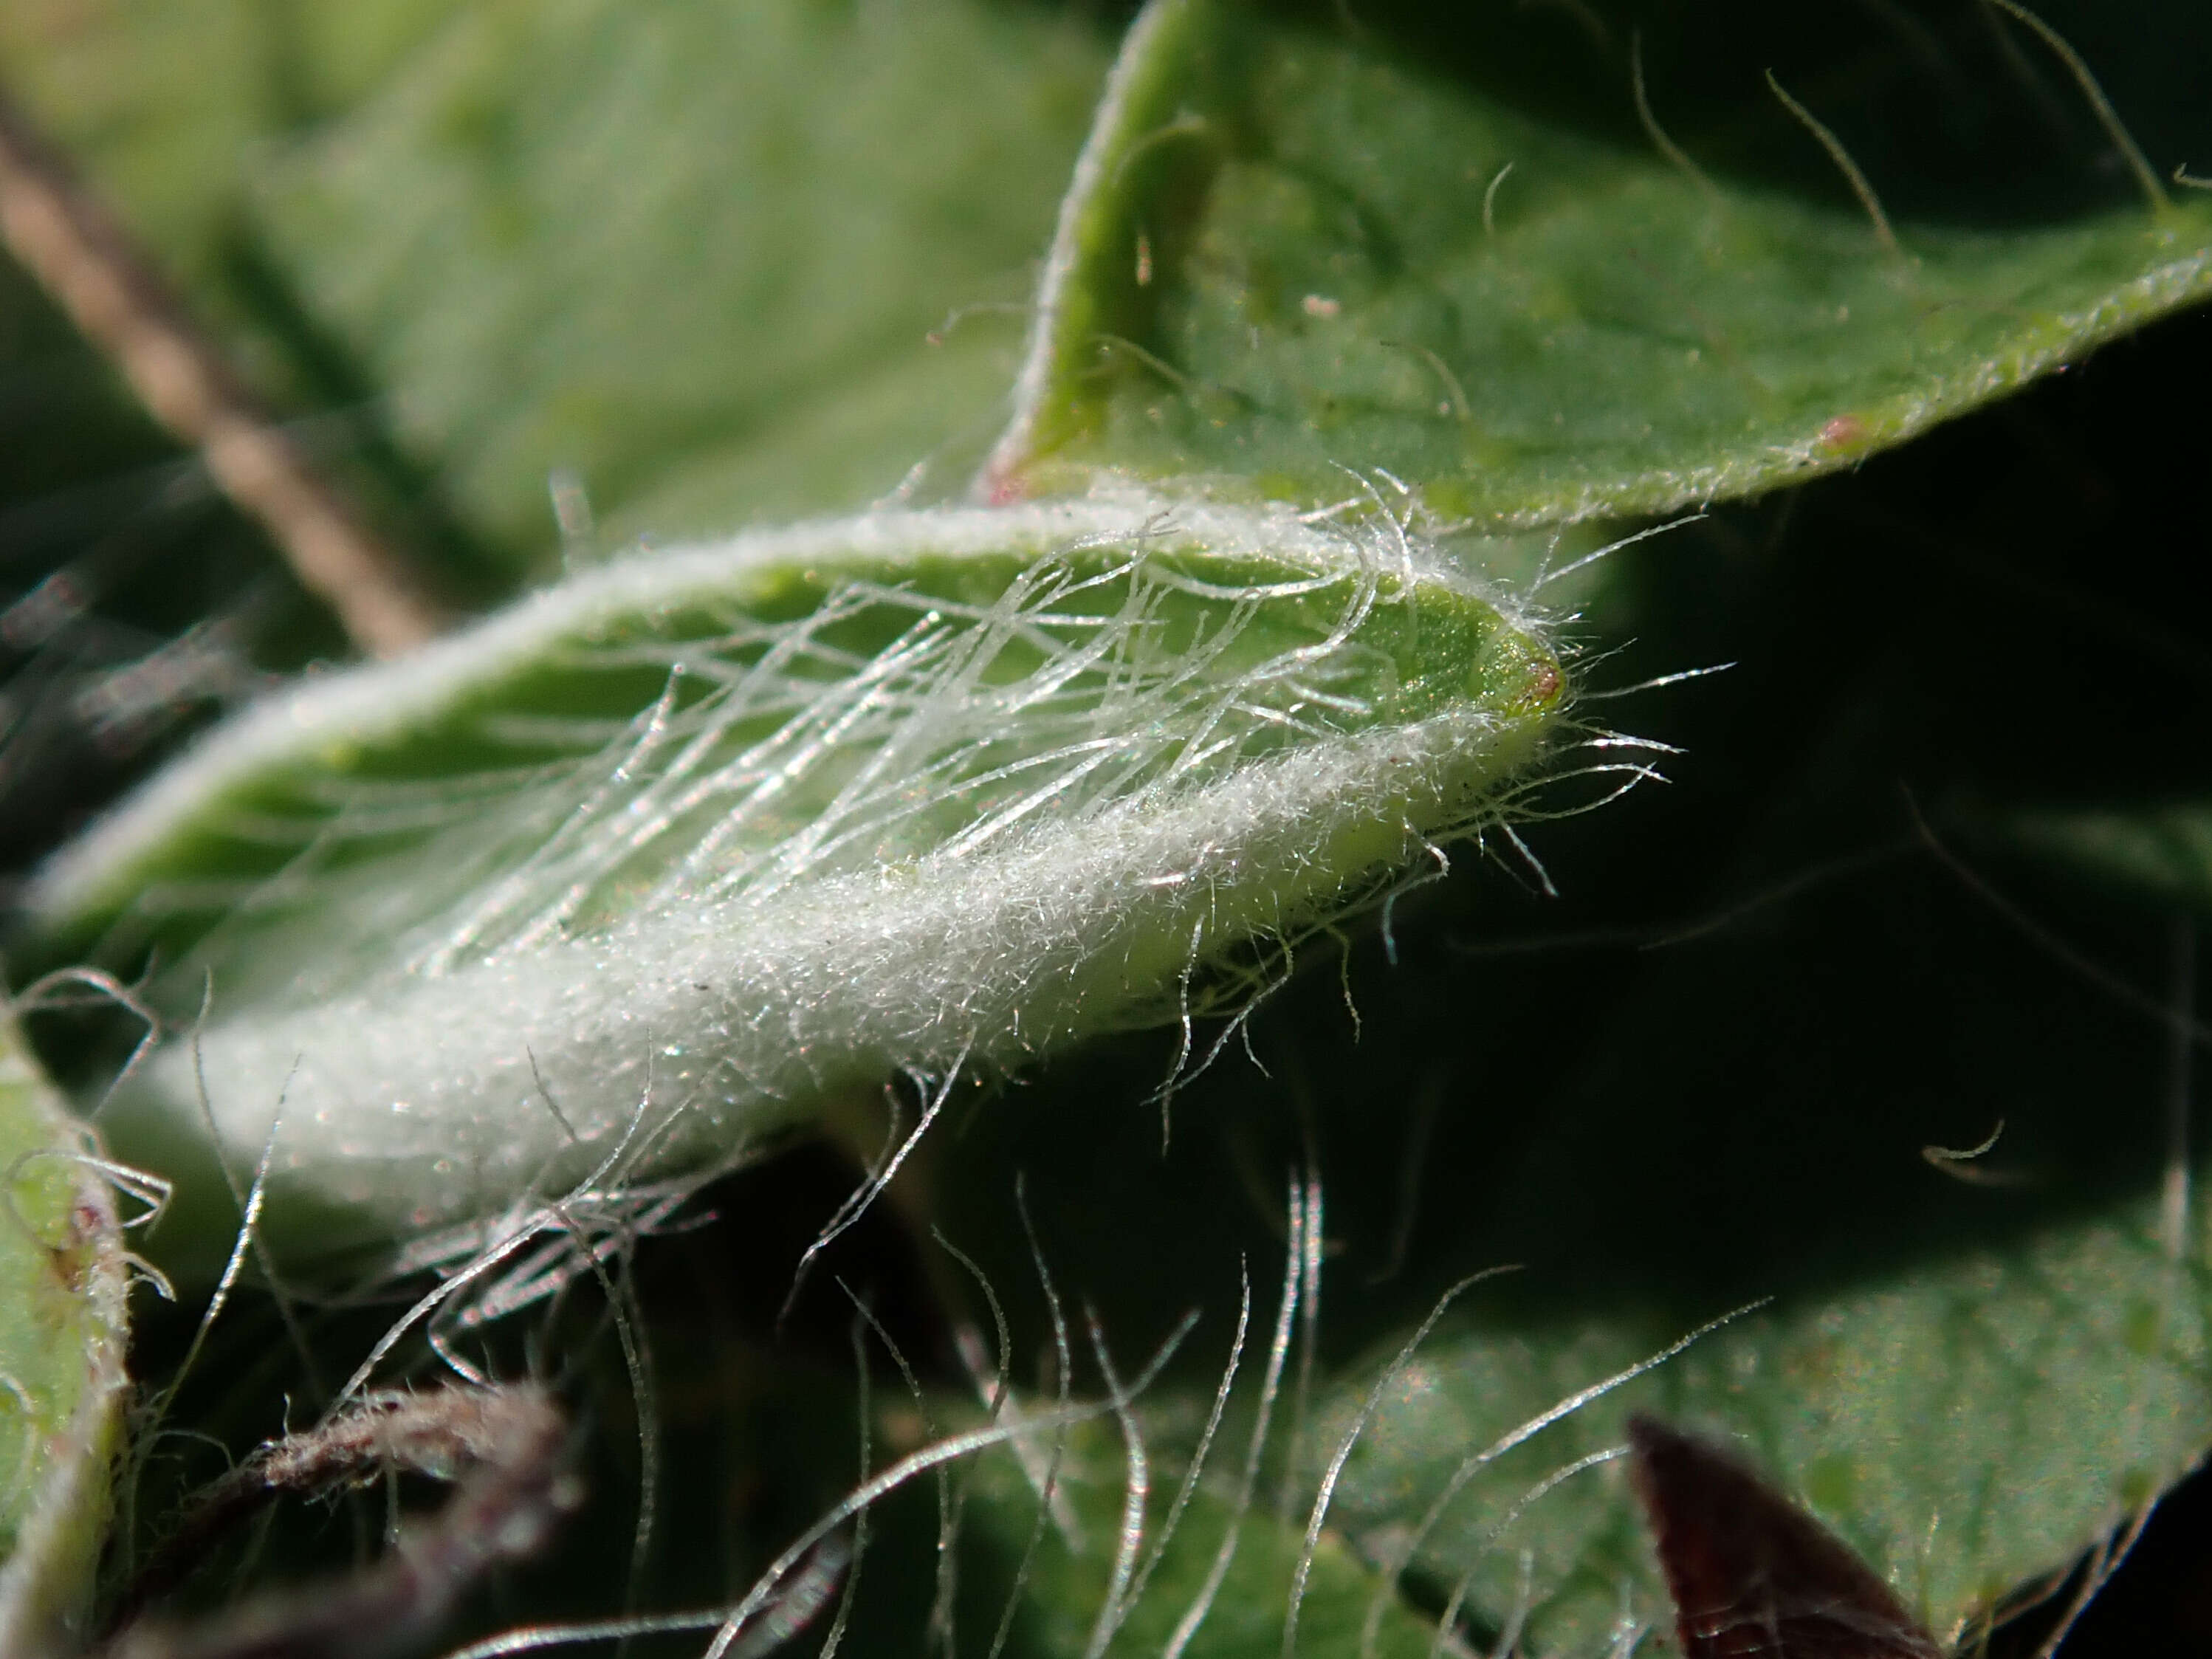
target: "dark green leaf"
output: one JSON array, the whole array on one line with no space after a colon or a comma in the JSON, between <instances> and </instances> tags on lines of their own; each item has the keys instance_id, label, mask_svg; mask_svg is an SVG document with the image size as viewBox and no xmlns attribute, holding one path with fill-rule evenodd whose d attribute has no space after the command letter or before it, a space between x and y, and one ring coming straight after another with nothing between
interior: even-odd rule
<instances>
[{"instance_id":1,"label":"dark green leaf","mask_svg":"<svg viewBox=\"0 0 2212 1659\"><path fill-rule=\"evenodd\" d=\"M2078 357L2100 343L2212 291L2212 204L2190 198L2152 207L2122 186L2087 197L2067 167L2022 169L2050 145L2030 118L2043 82L2022 86L1969 6L1887 35L1871 12L1856 31L1768 9L1721 7L1653 28L1647 94L1666 128L1637 129L1630 26L1583 10L1594 38L1578 40L1557 10L1344 11L1293 21L1203 0L1175 0L1148 11L1116 75L1127 96L1103 106L1063 223L1018 409L988 479L998 500L1075 488L1102 468L1191 489L1318 501L1351 494L1346 466L1407 479L1436 518L1498 530L1672 508L1752 493L1862 459ZM1769 94L1761 53L1834 128L1885 135L1863 167L1894 200L1894 228L1855 205L1816 137ZM2192 24L2145 12L2123 41L2130 87L2204 44ZM2075 162L2107 153L2095 131L2075 135Z\"/></svg>"},{"instance_id":2,"label":"dark green leaf","mask_svg":"<svg viewBox=\"0 0 2212 1659\"><path fill-rule=\"evenodd\" d=\"M2193 802L2131 810L2021 810L1977 826L1989 842L2039 857L2136 900L2203 915L2212 911L2212 811Z\"/></svg>"}]
</instances>

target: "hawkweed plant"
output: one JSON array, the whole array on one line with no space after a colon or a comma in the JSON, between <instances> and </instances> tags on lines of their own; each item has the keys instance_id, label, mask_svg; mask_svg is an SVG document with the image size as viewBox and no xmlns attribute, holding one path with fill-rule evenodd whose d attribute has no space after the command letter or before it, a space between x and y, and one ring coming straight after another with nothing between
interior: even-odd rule
<instances>
[{"instance_id":1,"label":"hawkweed plant","mask_svg":"<svg viewBox=\"0 0 2212 1659\"><path fill-rule=\"evenodd\" d=\"M2212 1441L2212 1310L2193 1110L2197 921L2212 900L2212 626L2184 599L2207 543L2200 398L2212 362L2211 22L2180 3L1673 4L828 3L16 3L0 21L0 820L8 861L0 1156L0 1653L32 1659L635 1654L1813 1656L2182 1650L2206 1532L2192 1471Z\"/></svg>"}]
</instances>

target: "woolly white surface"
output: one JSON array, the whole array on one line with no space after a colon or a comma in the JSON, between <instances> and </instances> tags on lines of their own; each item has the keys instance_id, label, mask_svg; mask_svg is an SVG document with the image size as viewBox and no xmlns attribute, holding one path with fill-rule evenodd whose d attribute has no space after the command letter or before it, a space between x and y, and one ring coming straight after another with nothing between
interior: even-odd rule
<instances>
[{"instance_id":1,"label":"woolly white surface","mask_svg":"<svg viewBox=\"0 0 2212 1659\"><path fill-rule=\"evenodd\" d=\"M397 1234L487 1216L532 1194L553 1197L620 1152L611 1182L704 1169L814 1109L833 1091L872 1088L902 1066L942 1077L958 1063L1004 1068L1089 1033L1174 1012L1176 988L1199 963L1251 940L1289 937L1418 857L1426 836L1459 825L1534 750L1545 720L1469 703L1422 720L1322 737L1230 765L1193 787L1149 788L895 861L731 891L663 892L637 911L579 935L539 930L524 941L301 999L216 1010L197 1047L169 1042L117 1094L106 1121L118 1148L173 1139L200 1120L200 1077L227 1162L250 1170L270 1146L272 1218L295 1196L352 1210ZM743 599L753 577L820 561L916 558L1126 538L1161 520L1149 499L869 516L681 550L594 571L420 655L314 683L222 730L44 874L37 902L64 914L115 884L221 789L322 749L431 726L459 696L603 630L609 617ZM1427 583L1468 587L1396 542L1366 544L1267 512L1176 505L1176 541L1342 575L1388 562ZM1222 689L1224 710L1279 683L1265 671Z\"/></svg>"},{"instance_id":2,"label":"woolly white surface","mask_svg":"<svg viewBox=\"0 0 2212 1659\"><path fill-rule=\"evenodd\" d=\"M1033 549L1039 553L1078 542L1131 536L1156 522L1224 553L1272 556L1326 569L1345 564L1345 540L1281 510L1232 508L1171 500L1132 490L1084 499L1006 507L874 513L741 534L726 541L636 555L582 572L406 656L309 679L218 726L46 862L28 883L22 902L28 916L52 921L108 901L137 866L217 792L295 757L312 757L326 748L384 741L436 723L470 690L507 678L562 644L594 637L613 616L650 617L704 601L740 605L756 583L787 567L867 559L892 562ZM1420 578L1504 603L1444 562L1421 556L1416 544L1413 569Z\"/></svg>"},{"instance_id":3,"label":"woolly white surface","mask_svg":"<svg viewBox=\"0 0 2212 1659\"><path fill-rule=\"evenodd\" d=\"M636 919L598 939L556 944L361 1000L206 1032L200 1046L209 1097L230 1158L250 1168L266 1142L281 1096L271 1191L303 1184L325 1199L416 1228L493 1212L529 1189L552 1195L600 1161L636 1120L668 1129L630 1176L702 1164L800 1115L828 1090L877 1084L902 1065L942 1070L961 1054L1000 1065L1126 1019L1210 945L1293 926L1363 875L1403 862L1468 789L1510 763L1494 720L1472 711L1283 757L1231 778L1166 811L1133 808L974 860L943 860L836 882L759 907L742 902ZM127 1117L151 1107L173 1121L197 1111L191 1054L174 1044L159 1053L116 1108ZM533 1064L579 1143L538 1094Z\"/></svg>"}]
</instances>

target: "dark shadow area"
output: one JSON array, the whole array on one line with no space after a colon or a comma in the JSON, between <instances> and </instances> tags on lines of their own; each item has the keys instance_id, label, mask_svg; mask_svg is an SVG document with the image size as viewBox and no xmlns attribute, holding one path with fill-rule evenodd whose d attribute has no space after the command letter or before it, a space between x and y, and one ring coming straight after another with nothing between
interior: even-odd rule
<instances>
[{"instance_id":1,"label":"dark shadow area","mask_svg":"<svg viewBox=\"0 0 2212 1659\"><path fill-rule=\"evenodd\" d=\"M1982 0L1872 0L1826 6L1769 6L1749 0L1532 0L1522 5L1433 6L1413 0L1306 0L1273 9L1327 36L1348 37L1430 75L1446 75L1540 119L1564 123L1624 149L1650 149L1631 95L1631 44L1640 40L1649 97L1662 126L1707 168L1740 180L1848 201L1843 183L1813 138L1779 106L1765 82L1768 70L1838 136L1895 215L1942 222L2016 226L2140 202L2139 191L2068 66L2026 26ZM2212 52L2212 14L2180 3L2117 8L2087 0L2052 0L2034 9L2084 60L2161 178L2179 163L2212 166L2200 76Z\"/></svg>"},{"instance_id":2,"label":"dark shadow area","mask_svg":"<svg viewBox=\"0 0 2212 1659\"><path fill-rule=\"evenodd\" d=\"M0 895L25 866L154 766L183 737L266 684L266 676L344 649L336 627L301 592L257 530L219 498L196 461L155 427L106 365L13 264L0 259Z\"/></svg>"}]
</instances>

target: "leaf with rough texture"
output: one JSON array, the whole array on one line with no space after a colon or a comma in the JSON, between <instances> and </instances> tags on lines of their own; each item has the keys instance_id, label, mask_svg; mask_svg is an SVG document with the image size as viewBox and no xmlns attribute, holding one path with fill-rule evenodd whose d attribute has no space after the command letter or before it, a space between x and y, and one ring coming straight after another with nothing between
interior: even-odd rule
<instances>
[{"instance_id":1,"label":"leaf with rough texture","mask_svg":"<svg viewBox=\"0 0 2212 1659\"><path fill-rule=\"evenodd\" d=\"M250 1169L274 1133L270 1229L322 1251L356 1242L356 1227L287 1216L292 1195L365 1212L372 1236L474 1218L562 1186L712 1167L846 1091L869 1091L901 1068L939 1075L1024 1062L1088 1033L1253 994L1305 932L1376 894L1499 810L1500 793L1536 756L1566 687L1535 623L1403 540L1234 513L1133 501L872 515L626 561L583 576L407 659L309 684L219 730L46 869L27 896L35 950L57 961L88 951L131 974L153 950L163 965L149 994L179 1030L211 998L204 1025L140 1068L102 1120L125 1156L173 1170L175 1137L198 1135L204 1086L231 1158Z\"/></svg>"},{"instance_id":2,"label":"leaf with rough texture","mask_svg":"<svg viewBox=\"0 0 2212 1659\"><path fill-rule=\"evenodd\" d=\"M1106 544L1025 539L1051 509L1020 504L994 522L1020 545L876 564L825 541L852 526L743 545L794 569L734 598L642 592L570 635L556 597L501 667L477 653L495 630L398 677L325 680L217 742L133 809L138 839L97 830L40 890L46 950L166 971L147 988L179 1029L216 968L203 1052L234 1176L276 1134L274 1240L284 1249L405 1236L595 1172L568 1130L626 1152L592 1199L732 1148L628 1139L688 1066L742 1060L757 1014L799 1021L769 1109L871 1092L902 1060L934 1089L957 1058L1020 1070L1028 1086L944 1121L902 1168L900 1202L1022 1284L1025 1244L978 1238L1024 1171L1054 1267L1131 1353L1193 1304L1233 1308L1238 1260L1279 1260L1285 1168L1318 1168L1329 1193L1310 1399L1288 1381L1278 1431L1303 1449L1286 1493L1271 1462L1233 1589L1200 1634L1228 1651L1273 1654L1313 1480L1380 1367L1458 1273L1508 1261L1443 1322L1379 1401L1319 1528L1297 1651L1358 1653L1375 1608L1389 1650L1474 1574L1452 1640L1494 1651L1524 1613L1530 1650L1590 1653L1668 1615L1626 1483L1608 1467L1564 1472L1617 1442L1632 1407L1738 1443L1948 1634L2060 1566L2212 1442L2201 1225L2159 1196L2170 1167L2172 919L2052 908L2071 968L1915 848L1895 794L1901 779L1948 836L1974 802L2083 808L2018 837L2172 906L2197 902L2191 857L2143 858L2130 802L2206 799L2192 578L2199 536L2175 528L2198 456L2111 402L2054 424L2060 398L2158 384L2128 353L2033 392L2015 426L1976 423L1591 568L1589 674L1743 665L1632 705L1634 729L1678 743L1668 789L1528 838L1558 898L1518 908L1510 883L1456 875L1350 952L1274 990L1278 934L1430 853L1388 836L1376 877L1192 943L1185 864L1085 915L1107 985L1000 973L1045 887L1010 879L988 825L1063 836L1091 823L1028 786L1028 764L1082 765L1088 703L1052 704L1045 750L958 748L956 793L848 793L804 741L786 817L755 791L732 855L830 878L817 915L770 893L770 951L701 910L696 935L634 927L737 796L717 710L768 685L769 724L836 684L863 726L862 770L889 745L869 673L939 650L1016 587L1040 551L1104 579ZM2033 33L1979 5L1650 9L1644 88L1658 123L1713 187L1659 153L1635 100L1630 18L1616 7L1147 12L1071 201L999 494L1043 494L1132 470L1162 494L1389 501L1395 472L1435 517L1540 526L1841 468L2198 291L2205 199L2142 207L2124 165ZM393 23L361 79L173 199L185 241L168 241L221 311L352 377L338 400L389 421L516 562L550 541L549 469L568 467L602 514L600 538L871 499L932 457L923 495L967 477L1104 54L1090 22L1010 7L771 9L775 46L744 63L726 9L681 4L362 8ZM750 1356L662 1399L711 1422L724 1461L663 1468L693 1589L639 1607L705 1604L727 1592L726 1538L766 1527L733 1492L817 1510L847 1464L849 1413L802 1440L790 1413L742 1416ZM2207 165L2203 104L2211 13L2053 4L2160 170ZM1356 746L1392 726L1385 703L1492 627L1458 579L1373 619L1393 640L1319 722ZM1186 644L1224 605L1271 660L1316 641L1310 596L1251 563L1335 533L1275 520L1226 583L1167 583L1157 617ZM1086 1543L1055 1565L1049 1536L1010 1652L1087 1649L1111 1556L1121 1470L1091 1434ZM776 1177L718 1192L726 1298L689 1284L672 1322L699 1338L777 1259L740 1227L787 1206L811 1238L840 1187L796 1194ZM1425 1538L1413 1536L1452 1472L1493 1438L1717 1314L1771 1295L1765 1310L1477 1470ZM198 1121L190 1045L179 1037L117 1104L136 1152L166 1150ZM1220 1462L1122 1641L1156 1652L1225 1513ZM1145 1396L1154 1523L1214 1379L1191 1354ZM980 957L843 902L887 855L878 899L971 898ZM1222 1028L1200 1022L1269 988L1242 1028L1267 1072L1226 1062L1176 1095L1170 1150L1158 1085ZM1893 216L1895 260L1762 70L1839 133ZM629 1517L619 1505L555 1594L611 1613ZM1063 525L1108 526L1189 575L1157 501L1067 507ZM1543 643L1501 664L1513 740L1562 723L1544 705ZM226 301L188 242L234 213L253 282ZM1034 1501L1010 1478L969 1511L1011 1571ZM202 1259L233 1236L219 1174L180 1162ZM1066 1036L1164 1014L1167 1030L1030 1067ZM888 1319L913 1274L898 1243L864 1240ZM881 1012L896 1040L848 1047L812 1011ZM2191 385L2186 320L2136 356ZM221 116L238 81L175 76L174 95ZM1261 764L1279 702L1231 708ZM845 577L872 583L865 613L815 628ZM910 1642L927 1590L890 1599L876 1626ZM732 175L816 198L836 222L738 188ZM159 239L165 189L118 183ZM1350 532L1389 594L1398 551ZM971 1025L979 985L1021 1016ZM887 986L935 995L927 1008L871 1002Z\"/></svg>"},{"instance_id":3,"label":"leaf with rough texture","mask_svg":"<svg viewBox=\"0 0 2212 1659\"><path fill-rule=\"evenodd\" d=\"M1504 530L1706 503L1844 466L2076 359L2100 343L2212 292L2212 203L2142 199L2122 181L2084 197L2081 167L2112 152L2089 135L2062 166L2033 112L2050 94L1997 50L1972 6L1890 33L1870 7L1856 29L1792 9L1710 7L1638 33L1589 8L1312 9L1291 19L1201 0L1159 0L1133 31L1064 207L1016 413L982 482L992 500L1058 492L1106 471L1184 489L1314 501L1345 495L1346 465L1406 478L1438 519ZM2123 91L2164 78L2163 58L2202 59L2202 27L2166 8L2087 40ZM1771 94L1761 66L1776 64L1824 125L1866 140L1853 164L1893 196L1893 222L1856 207L1818 138ZM2160 167L2206 140L2201 127L2156 134Z\"/></svg>"},{"instance_id":4,"label":"leaf with rough texture","mask_svg":"<svg viewBox=\"0 0 2212 1659\"><path fill-rule=\"evenodd\" d=\"M80 1639L110 1510L110 1468L129 1397L125 1370L126 1273L111 1191L103 1176L88 1162L89 1137L67 1116L54 1092L18 1042L11 1017L0 1020L0 1651L16 1656L61 1652Z\"/></svg>"},{"instance_id":5,"label":"leaf with rough texture","mask_svg":"<svg viewBox=\"0 0 2212 1659\"><path fill-rule=\"evenodd\" d=\"M1415 1289L1386 1282L1382 1229L1404 1201L1395 1161L1411 1115L1389 1060L1308 1088L1357 1118L1357 1150L1338 1132L1321 1325L1368 1352L1324 1369L1299 1457L1296 1513L1381 1380L1380 1404L1353 1443L1326 1522L1363 1560L1405 1571L1399 1594L1425 1612L1460 1600L1479 1640L1524 1617L1534 1651L1596 1656L1627 1623L1663 1627L1673 1617L1645 1534L1618 1472L1566 1472L1620 1443L1627 1415L1646 1410L1733 1442L1862 1554L1917 1619L1947 1638L2116 1527L2195 1465L2212 1432L2212 1321L2200 1218L2177 1256L2160 1203L2114 1194L2158 1139L2141 1109L2083 1115L2077 1104L2116 1036L2094 1018L1981 1076L2012 1116L1983 1156L1929 1159L1919 1146L1972 1108L1886 1083L1879 1045L1816 1098L1730 1084L1826 1059L1826 1042L1896 1021L1929 989L1919 974L1875 995L1837 997L1832 1034L1809 1030L1786 958L1849 933L1852 905L1838 904L1828 935L1802 934L1719 975L1701 965L1619 1030L1579 1085L1502 1121L1486 1090L1437 1129L1423 1170L1422 1261L1526 1261L1522 1273L1468 1292L1396 1375L1383 1370L1427 1304ZM1056 1219L1046 1231L1056 1271L1103 1301L1126 1346L1152 1333L1178 1299L1215 1309L1233 1295L1237 1243L1265 1261L1267 1213L1250 1200L1225 1205L1249 1146L1163 1164L1143 1121L1080 1115L1065 1083L983 1147L970 1143L945 1208L962 1216L995 1273L1017 1271L1018 1237L996 1258L972 1233L1017 1169ZM1968 1074L2016 1021L2061 1027L2071 995L2046 985L2015 1011L1976 999L1966 1012ZM1186 1449L1207 1383L1203 1375L1164 1384L1144 1407L1161 1459ZM1293 1064L1336 988L1328 985L1276 1012L1255 1038L1271 1064ZM1425 992L1398 983L1369 1045L1486 994L1465 981ZM1529 1437L1516 1431L1672 1346L1705 1321L1763 1296L1773 1297ZM1661 1052L1654 1037L1714 997L1741 1009L1745 1029L1704 1036L1698 1055ZM1248 1143L1284 1103L1265 1099L1234 1121ZM1218 1086L1181 1107L1202 1122L1223 1111ZM1870 938L1895 914L1874 906Z\"/></svg>"}]
</instances>

